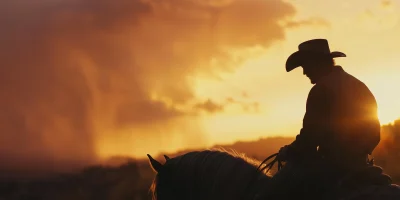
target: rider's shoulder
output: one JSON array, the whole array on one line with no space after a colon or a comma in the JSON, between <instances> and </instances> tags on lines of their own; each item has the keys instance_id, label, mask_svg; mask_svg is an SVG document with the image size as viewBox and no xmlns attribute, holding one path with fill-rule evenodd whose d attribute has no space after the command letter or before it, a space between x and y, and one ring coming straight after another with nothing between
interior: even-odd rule
<instances>
[{"instance_id":1,"label":"rider's shoulder","mask_svg":"<svg viewBox=\"0 0 400 200\"><path fill-rule=\"evenodd\" d=\"M316 98L322 96L327 96L329 92L330 91L326 85L322 84L315 84L311 89L309 93L308 98L314 98L312 97Z\"/></svg>"},{"instance_id":2,"label":"rider's shoulder","mask_svg":"<svg viewBox=\"0 0 400 200\"><path fill-rule=\"evenodd\" d=\"M318 82L318 84L314 84L310 91L310 93L314 92L318 92L327 90L329 88L329 84L325 84L327 83L324 81L320 81L322 82Z\"/></svg>"}]
</instances>

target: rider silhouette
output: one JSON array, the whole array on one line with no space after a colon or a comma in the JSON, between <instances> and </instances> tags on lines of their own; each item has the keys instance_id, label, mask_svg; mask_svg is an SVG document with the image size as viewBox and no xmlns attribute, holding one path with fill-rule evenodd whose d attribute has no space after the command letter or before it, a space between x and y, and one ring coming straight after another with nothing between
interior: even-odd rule
<instances>
[{"instance_id":1,"label":"rider silhouette","mask_svg":"<svg viewBox=\"0 0 400 200\"><path fill-rule=\"evenodd\" d=\"M272 190L281 194L295 193L285 191L281 188L292 189L303 187L307 181L318 189L321 193L341 175L359 170L364 167L368 166L368 157L380 141L380 124L377 114L377 104L374 96L363 82L344 71L342 67L335 66L334 57L347 57L343 52L331 52L327 40L323 39L314 39L302 43L298 46L299 50L291 55L286 61L286 71L288 72L300 66L303 68L303 72L314 85L309 93L306 106L306 111L303 121L303 127L292 144L282 147L278 155L281 160L287 161L286 166L273 177L274 186Z\"/></svg>"}]
</instances>

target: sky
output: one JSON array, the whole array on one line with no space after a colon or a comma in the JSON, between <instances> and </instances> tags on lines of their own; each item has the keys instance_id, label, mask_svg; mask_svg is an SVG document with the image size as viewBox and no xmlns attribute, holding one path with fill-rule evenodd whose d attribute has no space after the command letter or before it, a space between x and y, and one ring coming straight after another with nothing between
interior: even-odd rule
<instances>
[{"instance_id":1,"label":"sky","mask_svg":"<svg viewBox=\"0 0 400 200\"><path fill-rule=\"evenodd\" d=\"M205 148L215 144L231 143L238 140L251 140L271 136L295 136L300 131L307 95L312 86L299 68L287 74L284 67L287 57L297 49L298 44L309 39L322 38L328 39L332 51L341 51L347 54L347 58L339 58L335 61L348 72L366 83L377 98L381 123L388 123L400 117L399 75L400 31L400 1L363 0L333 1L303 0L130 0L15 0L0 2L0 104L2 108L0 115L0 160L9 160L3 167L57 168L84 165L116 155L143 157L148 153L170 152L187 148Z\"/></svg>"}]
</instances>

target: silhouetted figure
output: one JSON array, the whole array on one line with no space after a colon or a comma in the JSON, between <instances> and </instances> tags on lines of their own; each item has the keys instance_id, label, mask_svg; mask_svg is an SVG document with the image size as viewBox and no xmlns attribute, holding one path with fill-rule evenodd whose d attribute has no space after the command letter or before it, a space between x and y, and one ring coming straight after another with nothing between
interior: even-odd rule
<instances>
[{"instance_id":1,"label":"silhouetted figure","mask_svg":"<svg viewBox=\"0 0 400 200\"><path fill-rule=\"evenodd\" d=\"M313 39L300 44L297 51L288 58L286 64L287 73L300 66L303 68L303 73L310 79L313 86L308 96L305 115L303 121L303 127L293 143L281 148L279 157L287 162L286 166L274 176L274 191L294 195L290 190L296 188L300 195L304 191L302 187L306 187L314 189L322 194L332 187L343 175L355 172L365 168L369 165L368 156L380 142L380 124L377 113L377 104L374 96L365 84L343 70L341 66L335 66L334 57L347 57L343 52L331 52L327 40L323 39ZM308 179L312 176L316 179ZM288 189L285 191L281 188Z\"/></svg>"}]
</instances>

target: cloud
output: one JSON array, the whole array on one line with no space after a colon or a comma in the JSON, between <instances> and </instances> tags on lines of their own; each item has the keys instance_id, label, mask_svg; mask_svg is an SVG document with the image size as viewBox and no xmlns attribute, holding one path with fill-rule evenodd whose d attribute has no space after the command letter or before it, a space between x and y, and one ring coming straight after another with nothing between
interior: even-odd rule
<instances>
[{"instance_id":1,"label":"cloud","mask_svg":"<svg viewBox=\"0 0 400 200\"><path fill-rule=\"evenodd\" d=\"M243 91L241 96L244 98L248 98L249 96L247 92Z\"/></svg>"},{"instance_id":2,"label":"cloud","mask_svg":"<svg viewBox=\"0 0 400 200\"><path fill-rule=\"evenodd\" d=\"M288 28L296 28L306 26L315 26L330 27L330 23L326 20L321 18L314 17L306 19L294 21L294 20L286 22L285 25Z\"/></svg>"},{"instance_id":3,"label":"cloud","mask_svg":"<svg viewBox=\"0 0 400 200\"><path fill-rule=\"evenodd\" d=\"M393 5L392 1L388 0L382 0L381 2L381 6L386 7L391 7Z\"/></svg>"},{"instance_id":4,"label":"cloud","mask_svg":"<svg viewBox=\"0 0 400 200\"><path fill-rule=\"evenodd\" d=\"M203 110L209 113L211 113L222 112L224 109L224 105L220 104L217 103L209 99L207 101L200 103L197 104L193 107L196 109Z\"/></svg>"},{"instance_id":5,"label":"cloud","mask_svg":"<svg viewBox=\"0 0 400 200\"><path fill-rule=\"evenodd\" d=\"M367 8L360 13L359 12L357 20L357 25L364 29L368 31L374 32L387 31L391 30L397 26L399 19L398 13L395 8L390 1L387 2L383 1L382 3L377 6L375 6Z\"/></svg>"},{"instance_id":6,"label":"cloud","mask_svg":"<svg viewBox=\"0 0 400 200\"><path fill-rule=\"evenodd\" d=\"M55 168L72 163L85 164L96 160L99 155L99 151L114 148L115 152L127 152L133 154L131 147L135 145L135 149L150 148L148 142L159 141L159 137L180 137L169 133L169 128L175 129L183 126L171 123L178 119L181 124L193 119L193 114L184 108L196 99L193 90L192 77L201 74L211 75L234 69L236 65L231 50L248 48L258 45L266 48L272 45L275 41L284 39L284 28L278 21L289 19L296 13L293 6L280 0L243 0L221 1L177 0L41 0L35 1L16 0L0 2L0 53L1 57L0 78L0 103L3 109L0 115L0 160L7 160L8 167L26 166ZM188 134L183 138L202 138L202 133ZM214 105L211 101L202 108L210 109ZM125 144L113 144L116 138ZM165 131L154 130L155 125ZM132 133L128 129L139 130ZM137 138L141 138L142 142L136 142ZM163 148L154 144L154 148ZM191 145L190 141L184 145Z\"/></svg>"},{"instance_id":7,"label":"cloud","mask_svg":"<svg viewBox=\"0 0 400 200\"><path fill-rule=\"evenodd\" d=\"M226 98L226 103L232 105L239 105L242 109L244 112L249 113L255 113L259 112L260 104L257 102L252 102L237 100L231 97L227 97L229 98ZM243 93L243 97L245 98L249 98L248 94L247 93Z\"/></svg>"},{"instance_id":8,"label":"cloud","mask_svg":"<svg viewBox=\"0 0 400 200\"><path fill-rule=\"evenodd\" d=\"M209 114L214 114L222 112L224 112L228 106L237 109L238 105L242 112L247 113L255 113L259 112L259 108L260 106L258 102L249 102L251 99L247 92L242 92L240 97L246 100L238 100L232 97L227 97L224 101L220 103L215 101L211 99L208 99L204 101L196 103L193 107L195 113L199 111L203 111Z\"/></svg>"}]
</instances>

